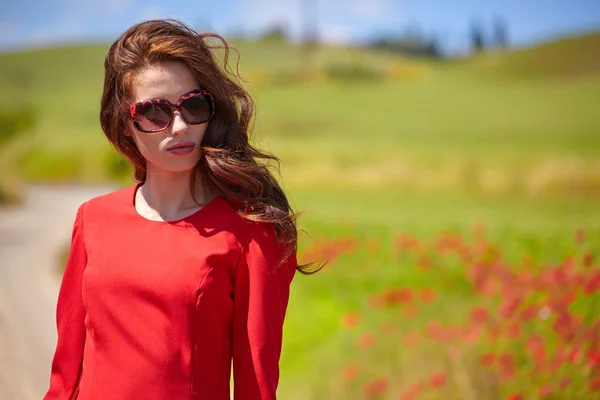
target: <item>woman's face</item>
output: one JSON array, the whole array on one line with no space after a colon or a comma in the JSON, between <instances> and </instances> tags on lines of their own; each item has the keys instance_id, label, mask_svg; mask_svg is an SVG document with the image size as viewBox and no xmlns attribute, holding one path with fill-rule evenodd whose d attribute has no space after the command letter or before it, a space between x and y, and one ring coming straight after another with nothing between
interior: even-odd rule
<instances>
[{"instance_id":1,"label":"woman's face","mask_svg":"<svg viewBox=\"0 0 600 400\"><path fill-rule=\"evenodd\" d=\"M163 131L151 133L142 132L134 126L133 121L129 121L129 127L135 142L141 154L146 160L148 170L161 170L171 172L183 172L191 170L199 160L201 153L201 145L208 123L198 124L189 124L184 120L179 112L175 110L173 123ZM170 61L155 65L142 70L135 76L130 100L131 104L150 99L162 98L176 104L182 96L201 87L189 68L183 63L175 61ZM193 148L175 150L171 147L185 143L194 144Z\"/></svg>"}]
</instances>

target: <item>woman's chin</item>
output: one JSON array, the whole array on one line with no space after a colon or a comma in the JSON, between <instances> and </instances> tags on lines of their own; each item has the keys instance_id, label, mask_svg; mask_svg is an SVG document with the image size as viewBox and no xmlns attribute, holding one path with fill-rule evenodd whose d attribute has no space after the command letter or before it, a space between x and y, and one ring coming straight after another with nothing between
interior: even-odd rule
<instances>
[{"instance_id":1,"label":"woman's chin","mask_svg":"<svg viewBox=\"0 0 600 400\"><path fill-rule=\"evenodd\" d=\"M178 160L170 160L167 162L159 163L161 164L155 163L154 166L155 168L163 171L169 173L187 173L194 169L197 164L199 157L182 157Z\"/></svg>"}]
</instances>

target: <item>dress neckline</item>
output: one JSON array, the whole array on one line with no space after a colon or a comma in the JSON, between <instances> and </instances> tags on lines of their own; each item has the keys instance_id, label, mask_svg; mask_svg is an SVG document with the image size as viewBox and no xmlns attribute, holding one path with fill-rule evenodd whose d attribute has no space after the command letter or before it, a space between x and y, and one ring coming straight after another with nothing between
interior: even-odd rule
<instances>
[{"instance_id":1,"label":"dress neckline","mask_svg":"<svg viewBox=\"0 0 600 400\"><path fill-rule=\"evenodd\" d=\"M214 196L212 199L199 209L184 217L176 220L162 221L149 219L141 215L136 208L136 194L143 183L139 182L132 187L131 194L129 201L129 206L136 218L153 224L172 226L187 226L191 224L191 221L203 214L218 202L220 197L219 195Z\"/></svg>"}]
</instances>

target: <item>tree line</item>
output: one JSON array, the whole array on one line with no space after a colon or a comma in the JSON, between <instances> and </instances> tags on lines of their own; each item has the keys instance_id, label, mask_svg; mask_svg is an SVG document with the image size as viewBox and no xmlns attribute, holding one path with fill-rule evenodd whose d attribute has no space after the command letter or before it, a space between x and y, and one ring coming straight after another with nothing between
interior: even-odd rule
<instances>
[{"instance_id":1,"label":"tree line","mask_svg":"<svg viewBox=\"0 0 600 400\"><path fill-rule=\"evenodd\" d=\"M397 33L381 34L365 41L367 47L381 49L412 56L421 56L435 58L444 58L449 56L443 43L439 38L443 36L438 34L424 34L418 25L413 25ZM466 30L468 46L472 53L478 53L493 49L503 49L509 46L508 24L504 19L498 18L487 28L481 21L474 20ZM257 38L263 41L289 41L289 34L287 28L284 24L276 24L263 31ZM312 29L306 30L303 42L308 45L319 43L319 36L316 24L312 24Z\"/></svg>"}]
</instances>

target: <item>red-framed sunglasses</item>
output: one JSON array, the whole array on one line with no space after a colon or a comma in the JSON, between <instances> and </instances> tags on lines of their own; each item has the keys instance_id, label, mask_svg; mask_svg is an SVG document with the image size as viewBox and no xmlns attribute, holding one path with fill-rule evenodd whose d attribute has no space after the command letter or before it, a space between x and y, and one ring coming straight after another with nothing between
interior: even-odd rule
<instances>
[{"instance_id":1,"label":"red-framed sunglasses","mask_svg":"<svg viewBox=\"0 0 600 400\"><path fill-rule=\"evenodd\" d=\"M165 130L173 123L175 110L179 111L180 114L186 123L191 124L200 124L208 122L214 114L214 102L210 93L202 89L198 89L183 95L176 104L170 103L168 100L159 98L146 100L132 104L129 111L129 117L133 121L135 128L145 133L159 132Z\"/></svg>"}]
</instances>

